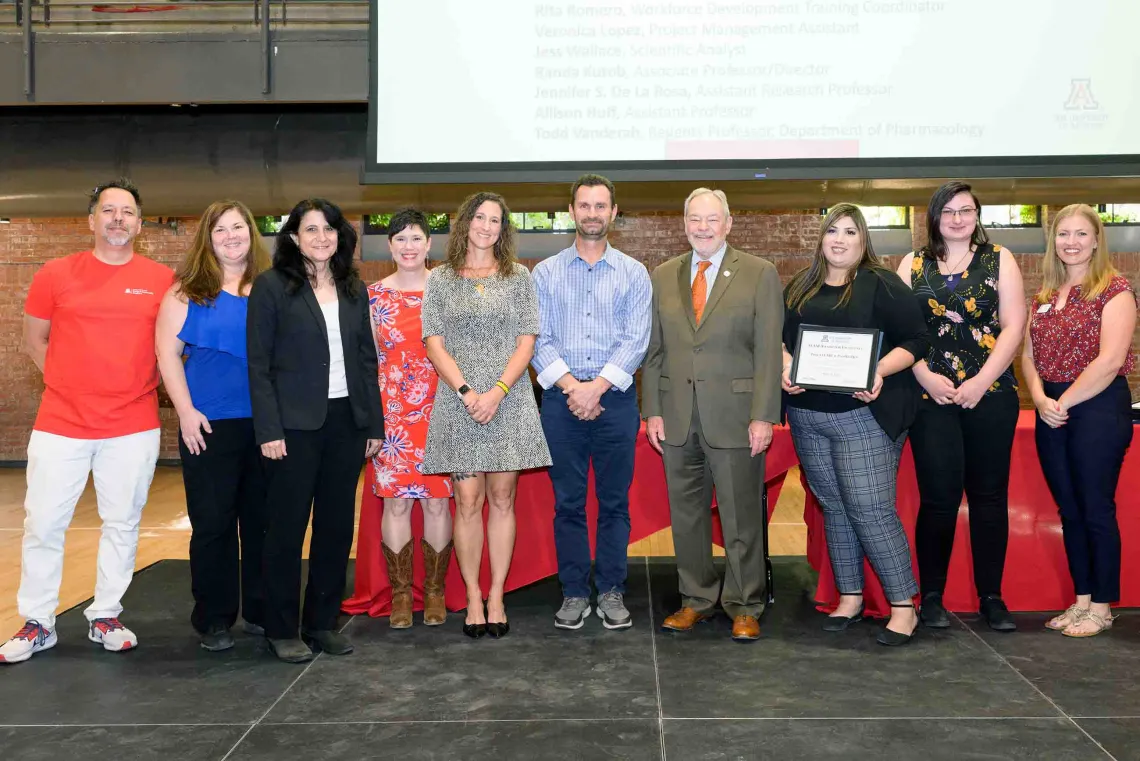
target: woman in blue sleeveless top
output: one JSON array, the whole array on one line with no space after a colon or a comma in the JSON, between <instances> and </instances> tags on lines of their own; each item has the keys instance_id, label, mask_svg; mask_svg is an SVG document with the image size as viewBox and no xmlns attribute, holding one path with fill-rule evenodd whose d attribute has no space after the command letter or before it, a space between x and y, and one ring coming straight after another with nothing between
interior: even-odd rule
<instances>
[{"instance_id":1,"label":"woman in blue sleeveless top","mask_svg":"<svg viewBox=\"0 0 1140 761\"><path fill-rule=\"evenodd\" d=\"M235 201L223 201L212 204L204 213L193 242L180 267L177 280L162 300L157 326L158 363L167 392L180 418L179 442L188 513L192 528L189 552L194 606L190 621L201 638L202 647L211 651L227 650L235 644L229 630L236 621L240 607L247 633L262 633L264 595L261 580L261 562L264 531L265 486L260 456L253 430L246 347L247 297L254 278L269 266L269 256L247 207Z\"/></svg>"}]
</instances>

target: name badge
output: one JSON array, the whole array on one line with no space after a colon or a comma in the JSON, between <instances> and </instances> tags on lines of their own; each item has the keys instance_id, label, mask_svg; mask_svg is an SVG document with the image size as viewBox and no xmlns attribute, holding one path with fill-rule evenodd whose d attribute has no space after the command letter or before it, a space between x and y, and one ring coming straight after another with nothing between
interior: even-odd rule
<instances>
[{"instance_id":1,"label":"name badge","mask_svg":"<svg viewBox=\"0 0 1140 761\"><path fill-rule=\"evenodd\" d=\"M1037 311L1038 314L1049 312L1052 306L1049 302L1044 304L1040 305Z\"/></svg>"}]
</instances>

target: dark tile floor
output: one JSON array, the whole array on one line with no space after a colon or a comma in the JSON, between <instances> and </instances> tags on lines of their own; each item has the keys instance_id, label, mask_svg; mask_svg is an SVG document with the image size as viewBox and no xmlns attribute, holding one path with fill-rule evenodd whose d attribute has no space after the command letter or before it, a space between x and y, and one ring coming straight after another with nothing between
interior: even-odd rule
<instances>
[{"instance_id":1,"label":"dark tile floor","mask_svg":"<svg viewBox=\"0 0 1140 761\"><path fill-rule=\"evenodd\" d=\"M60 645L25 664L0 669L0 760L96 757L169 761L216 759L673 759L1135 759L1140 760L1140 614L1125 611L1110 634L1089 640L1070 640L1043 629L1044 614L1019 614L1020 633L999 636L965 615L944 632L921 631L913 644L895 651L875 645L876 623L863 623L841 636L824 634L808 596L815 579L802 559L776 558L777 604L764 616L762 640L745 646L730 641L728 619L719 617L688 635L668 635L650 625L679 604L672 561L631 560L628 600L636 625L627 631L606 632L594 616L577 632L557 631L550 622L560 594L554 578L507 596L513 632L505 640L472 642L461 635L462 614L452 615L444 627L391 631L384 620L343 619L357 652L341 659L323 655L304 667L280 664L257 639L238 633L238 646L227 653L205 653L190 630L188 564L169 560L139 573L128 595L124 620L140 635L141 648L125 654L107 654L86 640L81 606L59 617Z\"/></svg>"}]
</instances>

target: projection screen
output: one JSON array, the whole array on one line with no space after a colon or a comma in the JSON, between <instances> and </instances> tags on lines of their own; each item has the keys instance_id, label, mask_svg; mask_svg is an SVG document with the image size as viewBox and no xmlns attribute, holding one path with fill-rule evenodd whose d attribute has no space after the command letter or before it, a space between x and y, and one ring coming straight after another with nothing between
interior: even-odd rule
<instances>
[{"instance_id":1,"label":"projection screen","mask_svg":"<svg viewBox=\"0 0 1140 761\"><path fill-rule=\"evenodd\" d=\"M1140 2L1129 0L894 0L646 1L417 0L411 3L374 2L372 17L372 93L365 182L550 181L591 169L622 179L678 179L697 176L724 179L969 176L1122 175L1140 171L1140 47L1133 38L1140 25Z\"/></svg>"}]
</instances>

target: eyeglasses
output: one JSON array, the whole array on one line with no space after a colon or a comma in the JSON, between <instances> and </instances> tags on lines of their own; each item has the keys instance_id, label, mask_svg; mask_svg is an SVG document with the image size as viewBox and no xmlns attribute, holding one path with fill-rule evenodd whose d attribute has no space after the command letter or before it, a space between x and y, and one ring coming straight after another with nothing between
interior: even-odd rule
<instances>
[{"instance_id":1,"label":"eyeglasses","mask_svg":"<svg viewBox=\"0 0 1140 761\"><path fill-rule=\"evenodd\" d=\"M965 207L961 209L956 209L944 208L941 213L942 218L948 220L956 217L967 220L974 218L979 210L973 207Z\"/></svg>"}]
</instances>

